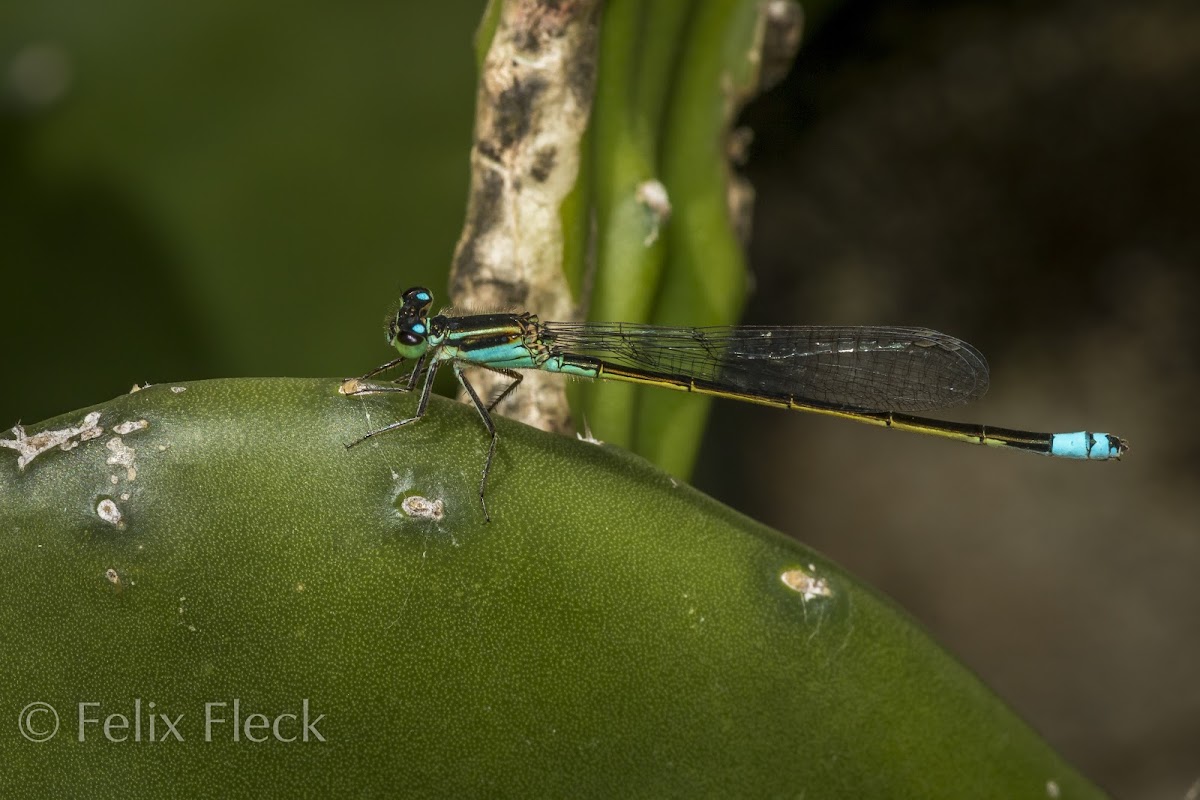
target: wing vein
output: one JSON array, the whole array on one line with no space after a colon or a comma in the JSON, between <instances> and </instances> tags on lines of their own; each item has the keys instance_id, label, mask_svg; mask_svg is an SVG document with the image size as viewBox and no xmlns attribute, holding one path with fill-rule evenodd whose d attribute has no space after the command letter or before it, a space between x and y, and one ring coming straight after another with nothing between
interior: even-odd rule
<instances>
[{"instance_id":1,"label":"wing vein","mask_svg":"<svg viewBox=\"0 0 1200 800\"><path fill-rule=\"evenodd\" d=\"M853 410L915 412L958 405L976 399L988 389L987 361L973 346L954 337L923 328L882 326L862 327L812 326L779 327L757 326L678 328L621 323L582 323L548 322L541 324L541 337L552 355L570 354L595 358L624 368L697 379L731 390L794 398L812 404Z\"/></svg>"}]
</instances>

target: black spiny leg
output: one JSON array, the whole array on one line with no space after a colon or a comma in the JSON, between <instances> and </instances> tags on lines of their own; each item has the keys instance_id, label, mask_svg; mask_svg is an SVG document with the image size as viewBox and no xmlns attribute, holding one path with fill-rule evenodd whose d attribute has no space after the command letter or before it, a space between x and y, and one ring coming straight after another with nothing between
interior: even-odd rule
<instances>
[{"instance_id":1,"label":"black spiny leg","mask_svg":"<svg viewBox=\"0 0 1200 800\"><path fill-rule=\"evenodd\" d=\"M391 423L379 429L371 431L357 439L345 445L348 449L368 439L417 421L425 415L436 373L441 362L435 360L428 369L415 415L410 418ZM412 390L415 385L416 378L426 358L422 357L411 375L407 386L390 385L375 387L368 392L407 392Z\"/></svg>"},{"instance_id":2,"label":"black spiny leg","mask_svg":"<svg viewBox=\"0 0 1200 800\"><path fill-rule=\"evenodd\" d=\"M488 404L487 409L490 412L512 392L516 389L523 379L523 373L513 369L485 367L493 372L504 375L512 379L511 383L498 395Z\"/></svg>"},{"instance_id":3,"label":"black spiny leg","mask_svg":"<svg viewBox=\"0 0 1200 800\"><path fill-rule=\"evenodd\" d=\"M373 369L360 377L356 380L365 380L395 367L402 363L406 360L402 355L388 362Z\"/></svg>"},{"instance_id":4,"label":"black spiny leg","mask_svg":"<svg viewBox=\"0 0 1200 800\"><path fill-rule=\"evenodd\" d=\"M347 397L365 394L395 392L411 392L415 387L416 381L424 366L427 356L423 354L417 361L412 371L409 375L407 385L401 386L393 382L388 384L365 387L356 386L354 390L346 393ZM407 360L403 357L399 357L382 365L355 379L356 384L395 367Z\"/></svg>"},{"instance_id":5,"label":"black spiny leg","mask_svg":"<svg viewBox=\"0 0 1200 800\"><path fill-rule=\"evenodd\" d=\"M500 368L483 367L514 378L513 382L491 403L485 406L474 388L467 379L459 362L455 361L453 367L456 376L472 401L490 435L490 441L481 480L479 496L486 523L491 521L486 507L485 492L492 462L495 453L498 436L496 429L489 412L520 383L522 376L514 371Z\"/></svg>"}]
</instances>

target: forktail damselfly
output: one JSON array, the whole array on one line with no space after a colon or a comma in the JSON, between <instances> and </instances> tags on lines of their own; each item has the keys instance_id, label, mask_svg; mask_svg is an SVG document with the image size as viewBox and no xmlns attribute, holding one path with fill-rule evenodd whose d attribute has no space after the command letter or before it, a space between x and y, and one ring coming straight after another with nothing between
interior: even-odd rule
<instances>
[{"instance_id":1,"label":"forktail damselfly","mask_svg":"<svg viewBox=\"0 0 1200 800\"><path fill-rule=\"evenodd\" d=\"M909 327L762 327L752 326L681 328L621 323L543 322L530 313L504 313L463 316L429 315L434 300L430 290L417 286L403 293L401 307L388 323L387 338L400 356L343 385L346 395L413 391L422 372L425 378L415 415L369 432L346 447L419 420L425 415L437 369L447 361L483 420L490 437L479 493L485 518L490 520L484 496L498 437L490 412L522 382L521 369L537 369L578 377L631 382L840 417L844 419L967 442L1071 459L1116 460L1128 449L1125 441L1111 434L1094 432L1042 433L924 418L911 413L955 406L980 397L989 385L986 359L969 343L928 329ZM486 405L463 373L466 366L485 368L511 378L511 383ZM367 384L361 382L413 359L416 364L405 383Z\"/></svg>"}]
</instances>

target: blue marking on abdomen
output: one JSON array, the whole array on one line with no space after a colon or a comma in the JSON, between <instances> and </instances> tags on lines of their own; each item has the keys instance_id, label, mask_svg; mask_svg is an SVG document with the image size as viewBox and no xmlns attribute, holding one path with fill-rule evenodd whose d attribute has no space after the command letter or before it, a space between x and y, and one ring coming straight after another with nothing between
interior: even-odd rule
<instances>
[{"instance_id":1,"label":"blue marking on abdomen","mask_svg":"<svg viewBox=\"0 0 1200 800\"><path fill-rule=\"evenodd\" d=\"M1114 444L1115 440L1106 433L1080 431L1069 433L1053 434L1051 444L1051 455L1065 458L1102 460L1115 459L1120 456L1120 447Z\"/></svg>"},{"instance_id":2,"label":"blue marking on abdomen","mask_svg":"<svg viewBox=\"0 0 1200 800\"><path fill-rule=\"evenodd\" d=\"M455 348L455 355L461 360L493 367L514 368L533 368L537 366L531 356L527 347L522 342L508 342L485 348L476 348L465 351L460 348Z\"/></svg>"},{"instance_id":3,"label":"blue marking on abdomen","mask_svg":"<svg viewBox=\"0 0 1200 800\"><path fill-rule=\"evenodd\" d=\"M597 374L597 369L593 366L576 364L578 363L565 362L562 356L554 356L546 360L540 367L544 370L557 373L589 378L595 378Z\"/></svg>"}]
</instances>

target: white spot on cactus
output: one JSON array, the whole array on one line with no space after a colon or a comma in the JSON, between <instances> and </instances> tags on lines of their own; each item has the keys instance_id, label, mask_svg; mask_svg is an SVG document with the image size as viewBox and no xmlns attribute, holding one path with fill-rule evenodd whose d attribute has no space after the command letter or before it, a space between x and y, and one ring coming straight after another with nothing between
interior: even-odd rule
<instances>
[{"instance_id":1,"label":"white spot on cactus","mask_svg":"<svg viewBox=\"0 0 1200 800\"><path fill-rule=\"evenodd\" d=\"M111 498L104 498L97 503L96 510L97 515L103 520L116 527L123 527L123 515L118 505Z\"/></svg>"},{"instance_id":2,"label":"white spot on cactus","mask_svg":"<svg viewBox=\"0 0 1200 800\"><path fill-rule=\"evenodd\" d=\"M811 573L815 571L815 567L811 563L808 567L811 572L800 569L794 569L783 572L780 577L782 582L792 590L802 595L805 601L819 597L827 597L832 595L832 591L824 578L817 577Z\"/></svg>"},{"instance_id":3,"label":"white spot on cactus","mask_svg":"<svg viewBox=\"0 0 1200 800\"><path fill-rule=\"evenodd\" d=\"M136 454L135 450L125 445L120 436L114 436L107 442L106 446L112 453L106 460L106 464L111 465L118 465L128 467L133 465Z\"/></svg>"},{"instance_id":4,"label":"white spot on cactus","mask_svg":"<svg viewBox=\"0 0 1200 800\"><path fill-rule=\"evenodd\" d=\"M444 516L444 502L439 499L432 500L418 495L413 495L404 498L400 506L401 510L410 517L438 521L442 520Z\"/></svg>"},{"instance_id":5,"label":"white spot on cactus","mask_svg":"<svg viewBox=\"0 0 1200 800\"><path fill-rule=\"evenodd\" d=\"M94 411L87 414L80 425L45 431L32 435L27 435L24 428L18 424L12 428L15 439L0 438L0 446L18 451L18 469L22 470L40 454L55 447L65 451L75 448L79 442L93 439L103 434L104 429L98 425L101 413Z\"/></svg>"},{"instance_id":6,"label":"white spot on cactus","mask_svg":"<svg viewBox=\"0 0 1200 800\"><path fill-rule=\"evenodd\" d=\"M147 420L143 419L133 421L125 421L114 426L112 430L116 433L121 435L125 435L148 428L149 424Z\"/></svg>"}]
</instances>

